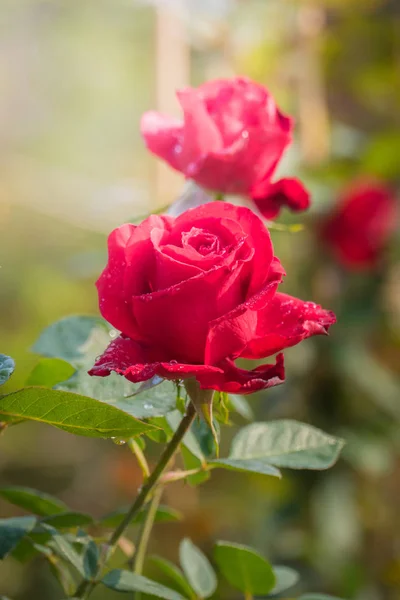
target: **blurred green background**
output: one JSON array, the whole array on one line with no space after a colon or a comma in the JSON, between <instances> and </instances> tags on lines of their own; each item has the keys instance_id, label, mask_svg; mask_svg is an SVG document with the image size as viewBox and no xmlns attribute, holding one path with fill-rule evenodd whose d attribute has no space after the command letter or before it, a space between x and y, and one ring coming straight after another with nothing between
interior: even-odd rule
<instances>
[{"instance_id":1,"label":"blurred green background","mask_svg":"<svg viewBox=\"0 0 400 600\"><path fill-rule=\"evenodd\" d=\"M305 222L302 232L272 231L276 251L288 272L284 290L335 310L339 319L328 339L312 339L286 352L287 381L284 386L250 398L257 418L295 417L347 438L343 459L330 472L286 474L282 481L226 472L197 489L180 483L168 487L163 500L184 513L182 523L156 525L151 550L175 560L180 539L187 534L207 552L217 538L254 545L273 562L296 567L302 575L296 591L322 591L357 600L400 599L400 367L400 245L394 238L379 272L354 274L344 271L316 245L315 228L320 215L334 205L341 189L359 174L376 175L398 190L400 171L400 0L153 0L2 0L0 7L0 351L14 357L18 366L7 390L20 387L38 359L28 350L44 326L66 314L98 312L94 281L105 263L105 235L115 226L173 201L180 194L184 182L145 151L139 132L140 114L151 107L177 113L174 88L215 77L245 74L267 85L285 111L296 116L296 141L281 165L279 174L300 175L313 193L313 209L305 216L282 215L280 223ZM0 439L0 483L32 486L59 496L75 509L100 515L128 502L140 484L140 471L128 450L110 443L75 437L42 425L24 424L9 430ZM63 598L42 561L25 566L10 558L0 566L0 592L18 600ZM15 508L1 502L0 517L16 514ZM100 588L92 597L103 600L117 596ZM224 447L235 430L224 430Z\"/></svg>"}]
</instances>

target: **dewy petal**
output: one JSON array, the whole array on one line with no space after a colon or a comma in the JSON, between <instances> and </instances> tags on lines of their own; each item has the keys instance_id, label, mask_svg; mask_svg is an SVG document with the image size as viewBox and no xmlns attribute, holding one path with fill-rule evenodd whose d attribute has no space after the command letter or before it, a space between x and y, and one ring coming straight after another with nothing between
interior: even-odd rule
<instances>
[{"instance_id":1,"label":"dewy petal","mask_svg":"<svg viewBox=\"0 0 400 600\"><path fill-rule=\"evenodd\" d=\"M127 265L126 256L126 248L136 229L136 225L126 224L114 230L109 236L108 241L108 246L109 256L107 265L96 283L98 291L100 312L104 318L108 321L117 329L132 337L136 337L137 333L136 325L131 313L130 308L125 301L124 290L124 278Z\"/></svg>"},{"instance_id":2,"label":"dewy petal","mask_svg":"<svg viewBox=\"0 0 400 600\"><path fill-rule=\"evenodd\" d=\"M99 376L104 377L109 375L113 371L125 377L130 381L134 383L148 380L156 375L163 378L172 380L183 379L194 377L199 378L205 373L209 375L223 377L223 371L221 368L203 365L187 364L181 364L174 360L167 361L153 360L154 356L150 350L128 338L121 336L111 342L105 351L96 362L89 372L90 376Z\"/></svg>"},{"instance_id":3,"label":"dewy petal","mask_svg":"<svg viewBox=\"0 0 400 600\"><path fill-rule=\"evenodd\" d=\"M209 323L220 315L226 314L243 301L242 277L242 271L246 264L246 260L238 260L235 265L224 264L206 272L202 272L198 275L169 288L149 294L134 296L131 300L132 311L135 319L140 325L140 329L144 340L150 345L162 346L168 355L173 355L177 360L194 363L204 363L204 352ZM233 253L230 258L232 262L235 257Z\"/></svg>"},{"instance_id":4,"label":"dewy petal","mask_svg":"<svg viewBox=\"0 0 400 600\"><path fill-rule=\"evenodd\" d=\"M195 224L199 221L212 218L219 219L228 219L239 224L244 233L248 236L247 242L249 246L254 247L254 261L251 266L251 274L249 278L249 286L247 292L247 296L251 296L262 288L268 274L268 269L273 257L273 248L270 234L260 219L249 209L245 207L237 206L224 202L212 202L192 209L182 214L176 221L174 225L174 230L184 229L185 226Z\"/></svg>"},{"instance_id":5,"label":"dewy petal","mask_svg":"<svg viewBox=\"0 0 400 600\"><path fill-rule=\"evenodd\" d=\"M269 388L283 383L285 378L283 354L278 354L276 358L276 363L263 365L259 366L255 369L248 371L237 367L232 360L226 359L219 366L224 370L222 374L215 371L206 371L198 375L197 378L202 389L212 389L225 392L245 395Z\"/></svg>"},{"instance_id":6,"label":"dewy petal","mask_svg":"<svg viewBox=\"0 0 400 600\"><path fill-rule=\"evenodd\" d=\"M153 360L149 350L130 339L121 336L112 341L104 353L96 362L90 371L88 375L106 377L113 371L125 377L133 383L144 381L156 376L172 380L196 378L199 382L202 389L212 389L234 393L247 394L274 386L282 383L284 379L283 356L278 354L275 365L263 365L251 371L237 368L232 361L226 360L218 366L179 363L173 360L167 361Z\"/></svg>"},{"instance_id":7,"label":"dewy petal","mask_svg":"<svg viewBox=\"0 0 400 600\"><path fill-rule=\"evenodd\" d=\"M310 204L310 194L299 180L294 178L284 178L272 183L267 181L256 186L252 193L252 198L261 214L267 219L273 219L278 216L282 207L286 207L295 212L306 210Z\"/></svg>"},{"instance_id":8,"label":"dewy petal","mask_svg":"<svg viewBox=\"0 0 400 600\"><path fill-rule=\"evenodd\" d=\"M147 111L142 115L140 127L141 133L149 150L154 154L166 161L173 169L180 170L181 164L181 145L183 130L183 125L182 121L154 111Z\"/></svg>"},{"instance_id":9,"label":"dewy petal","mask_svg":"<svg viewBox=\"0 0 400 600\"><path fill-rule=\"evenodd\" d=\"M255 334L241 354L245 358L259 359L270 356L288 347L294 346L306 338L316 335L326 335L330 326L336 322L336 318L333 312L322 309L319 305L311 302L306 302L288 295L277 292L274 297L257 314L257 323Z\"/></svg>"},{"instance_id":10,"label":"dewy petal","mask_svg":"<svg viewBox=\"0 0 400 600\"><path fill-rule=\"evenodd\" d=\"M276 292L277 287L280 281L281 276L278 271L276 278L271 280L260 292L230 312L215 320L210 325L206 343L205 360L206 364L219 364L225 357L235 358L242 355L243 351L256 336L258 321L258 315L262 308L266 306Z\"/></svg>"},{"instance_id":11,"label":"dewy petal","mask_svg":"<svg viewBox=\"0 0 400 600\"><path fill-rule=\"evenodd\" d=\"M183 169L187 176L191 177L196 171L199 158L213 151L218 152L222 147L222 140L220 132L208 113L205 105L195 90L191 88L185 88L176 92L184 113L184 125L182 147L180 158L181 164L184 165Z\"/></svg>"}]
</instances>

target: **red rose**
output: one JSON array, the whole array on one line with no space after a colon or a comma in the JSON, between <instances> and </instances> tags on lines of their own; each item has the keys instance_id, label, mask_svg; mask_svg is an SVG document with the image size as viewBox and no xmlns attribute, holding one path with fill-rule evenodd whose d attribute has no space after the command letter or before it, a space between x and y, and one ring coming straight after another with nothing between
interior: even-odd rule
<instances>
[{"instance_id":1,"label":"red rose","mask_svg":"<svg viewBox=\"0 0 400 600\"><path fill-rule=\"evenodd\" d=\"M262 182L268 182L285 149L291 141L292 120L279 110L271 94L262 86L246 78L240 77L231 79L210 81L195 89L189 87L178 91L177 95L184 114L183 122L153 111L146 112L142 117L141 130L148 148L174 168L207 189L224 193L250 195Z\"/></svg>"},{"instance_id":2,"label":"red rose","mask_svg":"<svg viewBox=\"0 0 400 600\"><path fill-rule=\"evenodd\" d=\"M321 229L323 239L341 263L349 269L367 269L376 265L392 232L396 226L396 199L390 190L381 183L370 181L360 181L355 183L344 192L335 210L324 222Z\"/></svg>"},{"instance_id":3,"label":"red rose","mask_svg":"<svg viewBox=\"0 0 400 600\"><path fill-rule=\"evenodd\" d=\"M251 372L235 367L234 360L240 357L257 359L272 355L312 335L323 334L335 320L334 315L313 304L275 292L284 272L279 262L274 256L270 235L260 219L249 209L221 202L212 202L187 211L178 217L152 215L138 226L127 224L113 231L109 238L109 262L97 283L101 314L123 334L111 344L89 374L105 376L114 370L133 382L146 380L156 375L169 379L197 378L202 388L241 393L249 393L281 383L284 378L282 355L278 355L275 365L262 365Z\"/></svg>"}]
</instances>

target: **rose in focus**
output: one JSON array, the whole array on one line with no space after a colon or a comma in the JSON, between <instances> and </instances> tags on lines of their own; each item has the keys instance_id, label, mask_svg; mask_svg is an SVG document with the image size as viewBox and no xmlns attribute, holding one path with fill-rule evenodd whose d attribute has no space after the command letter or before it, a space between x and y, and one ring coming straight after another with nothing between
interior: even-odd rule
<instances>
[{"instance_id":1,"label":"rose in focus","mask_svg":"<svg viewBox=\"0 0 400 600\"><path fill-rule=\"evenodd\" d=\"M156 375L169 379L197 378L202 388L241 393L249 393L281 383L284 379L283 356L278 354L275 364L259 366L251 371L238 368L234 361L238 358L260 359L277 353L312 335L324 334L335 319L334 315L316 305L276 292L284 272L274 253L269 233L259 218L249 209L220 202L213 202L187 211L178 217L152 215L138 226L126 224L110 233L108 244L109 254L108 263L97 283L102 316L121 332L121 336L112 342L90 371L91 375L107 376L113 370L134 382L144 381Z\"/></svg>"},{"instance_id":2,"label":"rose in focus","mask_svg":"<svg viewBox=\"0 0 400 600\"><path fill-rule=\"evenodd\" d=\"M246 195L264 199L265 206L271 178L283 153L291 141L292 120L280 111L270 93L262 86L246 78L238 77L207 82L196 89L188 87L176 92L184 114L183 121L150 110L142 116L141 131L148 148L172 167L205 188L216 192ZM299 198L291 196L286 200L281 193L280 205L297 206L298 211L308 207L308 200L304 207L304 193Z\"/></svg>"},{"instance_id":3,"label":"rose in focus","mask_svg":"<svg viewBox=\"0 0 400 600\"><path fill-rule=\"evenodd\" d=\"M356 270L369 269L374 267L382 257L386 245L396 226L396 199L391 191L384 184L373 181L364 180L356 182L344 192L335 209L324 221L320 230L322 239L338 260L347 268Z\"/></svg>"}]
</instances>

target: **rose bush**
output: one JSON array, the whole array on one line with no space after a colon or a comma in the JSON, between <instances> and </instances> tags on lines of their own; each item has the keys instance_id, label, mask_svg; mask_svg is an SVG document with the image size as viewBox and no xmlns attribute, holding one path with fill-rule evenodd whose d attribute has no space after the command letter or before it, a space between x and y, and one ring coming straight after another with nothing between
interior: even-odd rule
<instances>
[{"instance_id":1,"label":"rose bush","mask_svg":"<svg viewBox=\"0 0 400 600\"><path fill-rule=\"evenodd\" d=\"M370 180L361 180L354 183L344 192L335 209L324 221L320 231L323 240L335 256L347 269L366 269L374 267L381 257L385 247L396 226L396 199L391 191L384 184Z\"/></svg>"},{"instance_id":2,"label":"rose bush","mask_svg":"<svg viewBox=\"0 0 400 600\"><path fill-rule=\"evenodd\" d=\"M283 153L291 141L292 120L280 111L270 93L262 86L246 78L238 77L208 82L195 89L189 87L176 92L184 114L183 122L154 111L148 111L142 116L141 131L148 148L172 167L204 187L217 192L248 195L263 200L263 205L268 211L268 200L272 175ZM308 195L298 181L294 186L276 183L280 185L279 202L271 197L272 212L275 217L281 205L285 205L296 210L302 210L308 207Z\"/></svg>"},{"instance_id":3,"label":"rose bush","mask_svg":"<svg viewBox=\"0 0 400 600\"><path fill-rule=\"evenodd\" d=\"M259 218L249 209L220 202L212 202L187 211L178 217L152 215L139 225L126 224L113 231L108 241L109 262L97 283L101 313L121 334L97 361L89 374L105 376L115 371L133 382L146 380L156 375L169 379L197 378L202 388L241 393L249 393L281 383L284 379L283 358L279 353L274 364L260 366L251 371L238 368L233 361L238 358L259 359L273 355L312 335L325 334L335 319L333 314L314 304L276 292L284 272L279 260L275 257L269 233Z\"/></svg>"}]
</instances>

